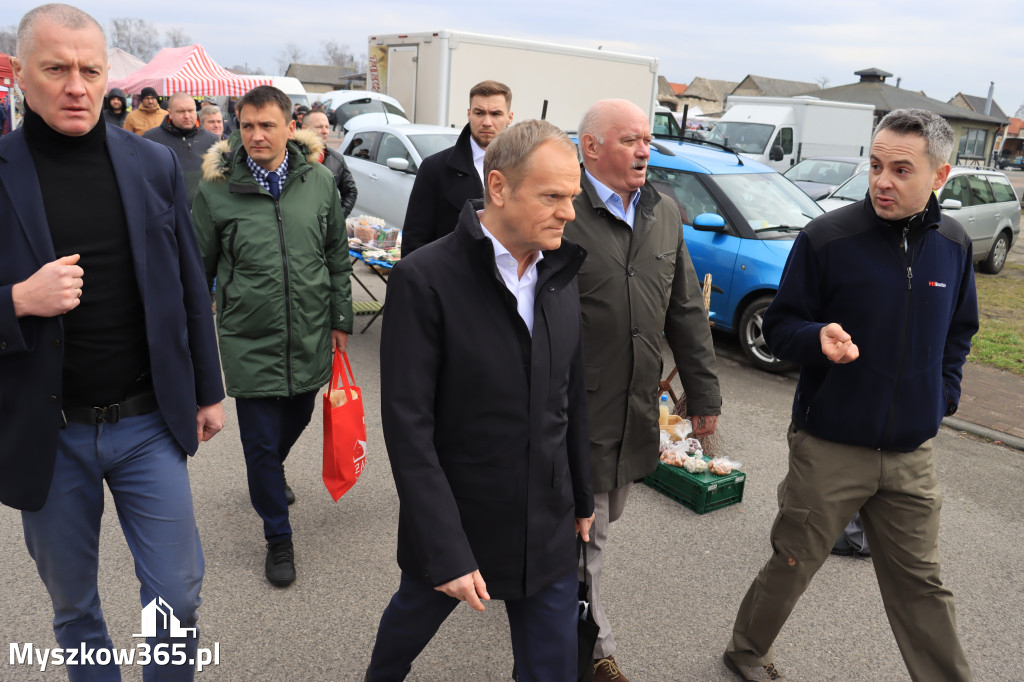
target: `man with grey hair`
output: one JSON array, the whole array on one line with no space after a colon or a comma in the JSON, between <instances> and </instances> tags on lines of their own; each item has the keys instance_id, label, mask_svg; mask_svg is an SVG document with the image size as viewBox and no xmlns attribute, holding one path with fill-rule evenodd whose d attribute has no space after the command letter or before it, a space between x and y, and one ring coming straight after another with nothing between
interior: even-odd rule
<instances>
[{"instance_id":1,"label":"man with grey hair","mask_svg":"<svg viewBox=\"0 0 1024 682\"><path fill-rule=\"evenodd\" d=\"M585 169L575 206L576 218L566 226L566 236L587 250L588 256L579 273L590 431L590 451L596 515L592 539L586 548L588 580L592 588L591 609L601 630L594 654L594 680L628 682L614 658L616 643L603 605L601 577L609 525L622 515L632 483L654 471L658 464L658 388L661 377L663 335L672 351L686 395L688 413L697 437L713 434L722 405L713 343L698 281L684 241L681 216L675 202L663 197L645 178L651 137L648 115L636 105L624 100L601 100L585 113L580 127L579 144Z\"/></svg>"},{"instance_id":2,"label":"man with grey hair","mask_svg":"<svg viewBox=\"0 0 1024 682\"><path fill-rule=\"evenodd\" d=\"M575 532L587 540L592 519L577 271L586 253L562 238L564 225L574 217L572 199L579 190L579 169L572 141L549 122L530 120L507 129L489 145L484 161L487 190L482 201L466 202L454 232L421 248L397 265L391 275L381 341L381 403L384 434L401 505L398 534L400 586L383 614L366 679L375 682L403 680L413 661L461 600L480 612L489 598L505 600L515 662L521 682L576 680L577 640L577 593Z\"/></svg>"},{"instance_id":3,"label":"man with grey hair","mask_svg":"<svg viewBox=\"0 0 1024 682\"><path fill-rule=\"evenodd\" d=\"M197 126L196 103L192 96L185 92L175 92L168 100L168 112L163 121L143 134L144 138L164 145L175 153L182 168L189 204L193 202L202 173L203 154L218 141L218 137L209 131Z\"/></svg>"},{"instance_id":4,"label":"man with grey hair","mask_svg":"<svg viewBox=\"0 0 1024 682\"><path fill-rule=\"evenodd\" d=\"M204 104L199 110L198 115L200 127L214 134L218 140L225 140L229 138L224 132L224 124L222 110L215 104Z\"/></svg>"},{"instance_id":5,"label":"man with grey hair","mask_svg":"<svg viewBox=\"0 0 1024 682\"><path fill-rule=\"evenodd\" d=\"M106 482L135 565L143 604L173 615L186 634L169 631L166 618L146 640L151 651L174 651L166 665L152 655L143 672L144 680L193 680L197 645L197 612L204 568L187 471L188 456L223 427L223 387L203 268L188 209L180 167L173 152L100 120L108 69L106 41L101 27L87 14L69 5L44 5L28 12L20 21L14 73L25 95L26 117L22 127L0 141L0 392L6 397L0 428L0 502L21 510L26 545L54 605L53 627L60 650L76 653L78 664L66 667L70 680L121 679L101 608L97 582L99 538Z\"/></svg>"},{"instance_id":6,"label":"man with grey hair","mask_svg":"<svg viewBox=\"0 0 1024 682\"><path fill-rule=\"evenodd\" d=\"M789 469L779 488L779 512L770 534L773 553L743 599L723 661L745 680L784 679L775 666L772 643L851 516L859 509L887 616L911 678L916 681L973 679L957 635L953 594L941 584L938 540L941 497L932 456L932 441L944 416L955 413L959 399L962 367L979 324L970 239L957 221L942 214L934 193L947 179L954 132L940 116L923 109L891 111L876 127L870 151L869 190L865 199L813 219L796 238L778 291L764 318L764 334L774 356L801 365L789 429ZM875 677L892 679L896 671L874 671Z\"/></svg>"}]
</instances>

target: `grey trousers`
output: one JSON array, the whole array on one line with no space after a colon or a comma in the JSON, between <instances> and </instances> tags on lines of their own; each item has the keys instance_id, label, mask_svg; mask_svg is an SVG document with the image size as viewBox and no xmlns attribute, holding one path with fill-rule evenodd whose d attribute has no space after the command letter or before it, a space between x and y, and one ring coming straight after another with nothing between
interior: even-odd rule
<instances>
[{"instance_id":1,"label":"grey trousers","mask_svg":"<svg viewBox=\"0 0 1024 682\"><path fill-rule=\"evenodd\" d=\"M771 532L772 554L741 603L726 655L738 664L752 666L773 663L773 642L809 583L828 556L834 541L858 508L872 552L872 560L889 623L911 677L916 682L968 682L973 679L957 634L953 595L940 579L941 562L938 543L939 521L942 499L934 469L931 440L912 452L903 453L851 446L819 439L791 426L789 432L789 469L778 490L779 510Z\"/></svg>"},{"instance_id":2,"label":"grey trousers","mask_svg":"<svg viewBox=\"0 0 1024 682\"><path fill-rule=\"evenodd\" d=\"M613 655L615 651L615 642L611 626L604 609L601 597L601 576L603 564L603 551L607 540L610 524L620 518L624 509L632 483L626 485L608 492L595 494L595 520L590 531L590 540L586 547L588 564L586 578L590 586L591 594L591 611L597 625L601 628L594 652L595 660ZM582 558L578 570L579 580L584 578Z\"/></svg>"}]
</instances>

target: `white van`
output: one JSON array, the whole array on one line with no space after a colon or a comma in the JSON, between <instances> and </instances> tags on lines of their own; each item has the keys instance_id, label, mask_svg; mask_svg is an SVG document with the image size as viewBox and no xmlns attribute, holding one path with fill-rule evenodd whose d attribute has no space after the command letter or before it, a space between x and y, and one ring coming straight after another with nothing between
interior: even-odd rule
<instances>
[{"instance_id":1,"label":"white van","mask_svg":"<svg viewBox=\"0 0 1024 682\"><path fill-rule=\"evenodd\" d=\"M294 105L297 104L309 107L311 103L307 92L302 84L297 78L285 76L270 76L273 86L279 89L288 95Z\"/></svg>"}]
</instances>

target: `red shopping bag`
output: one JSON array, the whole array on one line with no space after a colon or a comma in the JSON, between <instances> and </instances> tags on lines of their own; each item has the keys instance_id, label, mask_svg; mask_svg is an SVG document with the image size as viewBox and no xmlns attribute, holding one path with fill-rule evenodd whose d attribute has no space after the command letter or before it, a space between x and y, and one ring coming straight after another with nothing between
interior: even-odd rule
<instances>
[{"instance_id":1,"label":"red shopping bag","mask_svg":"<svg viewBox=\"0 0 1024 682\"><path fill-rule=\"evenodd\" d=\"M354 376L347 355L336 349L334 355L331 382L323 398L323 417L324 431L323 454L323 481L335 502L353 486L361 473L365 462L366 440L366 431L361 391L355 384Z\"/></svg>"}]
</instances>

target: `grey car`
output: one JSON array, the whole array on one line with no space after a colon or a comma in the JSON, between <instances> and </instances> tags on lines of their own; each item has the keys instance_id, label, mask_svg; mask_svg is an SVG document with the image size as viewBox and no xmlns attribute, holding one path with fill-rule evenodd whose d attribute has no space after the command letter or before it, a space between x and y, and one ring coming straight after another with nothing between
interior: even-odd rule
<instances>
[{"instance_id":1,"label":"grey car","mask_svg":"<svg viewBox=\"0 0 1024 682\"><path fill-rule=\"evenodd\" d=\"M946 182L937 193L943 213L958 220L972 239L974 259L983 273L996 274L1002 269L1009 251L1019 235L1021 210L1020 200L1004 172L957 166L952 168ZM869 171L865 170L851 178L818 203L826 212L866 197L869 185Z\"/></svg>"},{"instance_id":2,"label":"grey car","mask_svg":"<svg viewBox=\"0 0 1024 682\"><path fill-rule=\"evenodd\" d=\"M382 218L388 226L401 228L404 222L407 205L417 171L424 158L454 145L461 131L457 129L425 124L404 124L400 125L369 125L350 130L339 148L356 182L358 193L352 215L366 214Z\"/></svg>"},{"instance_id":3,"label":"grey car","mask_svg":"<svg viewBox=\"0 0 1024 682\"><path fill-rule=\"evenodd\" d=\"M783 175L793 182L813 199L817 200L822 199L852 176L869 166L869 159L865 157L817 157L804 159L784 172Z\"/></svg>"}]
</instances>

